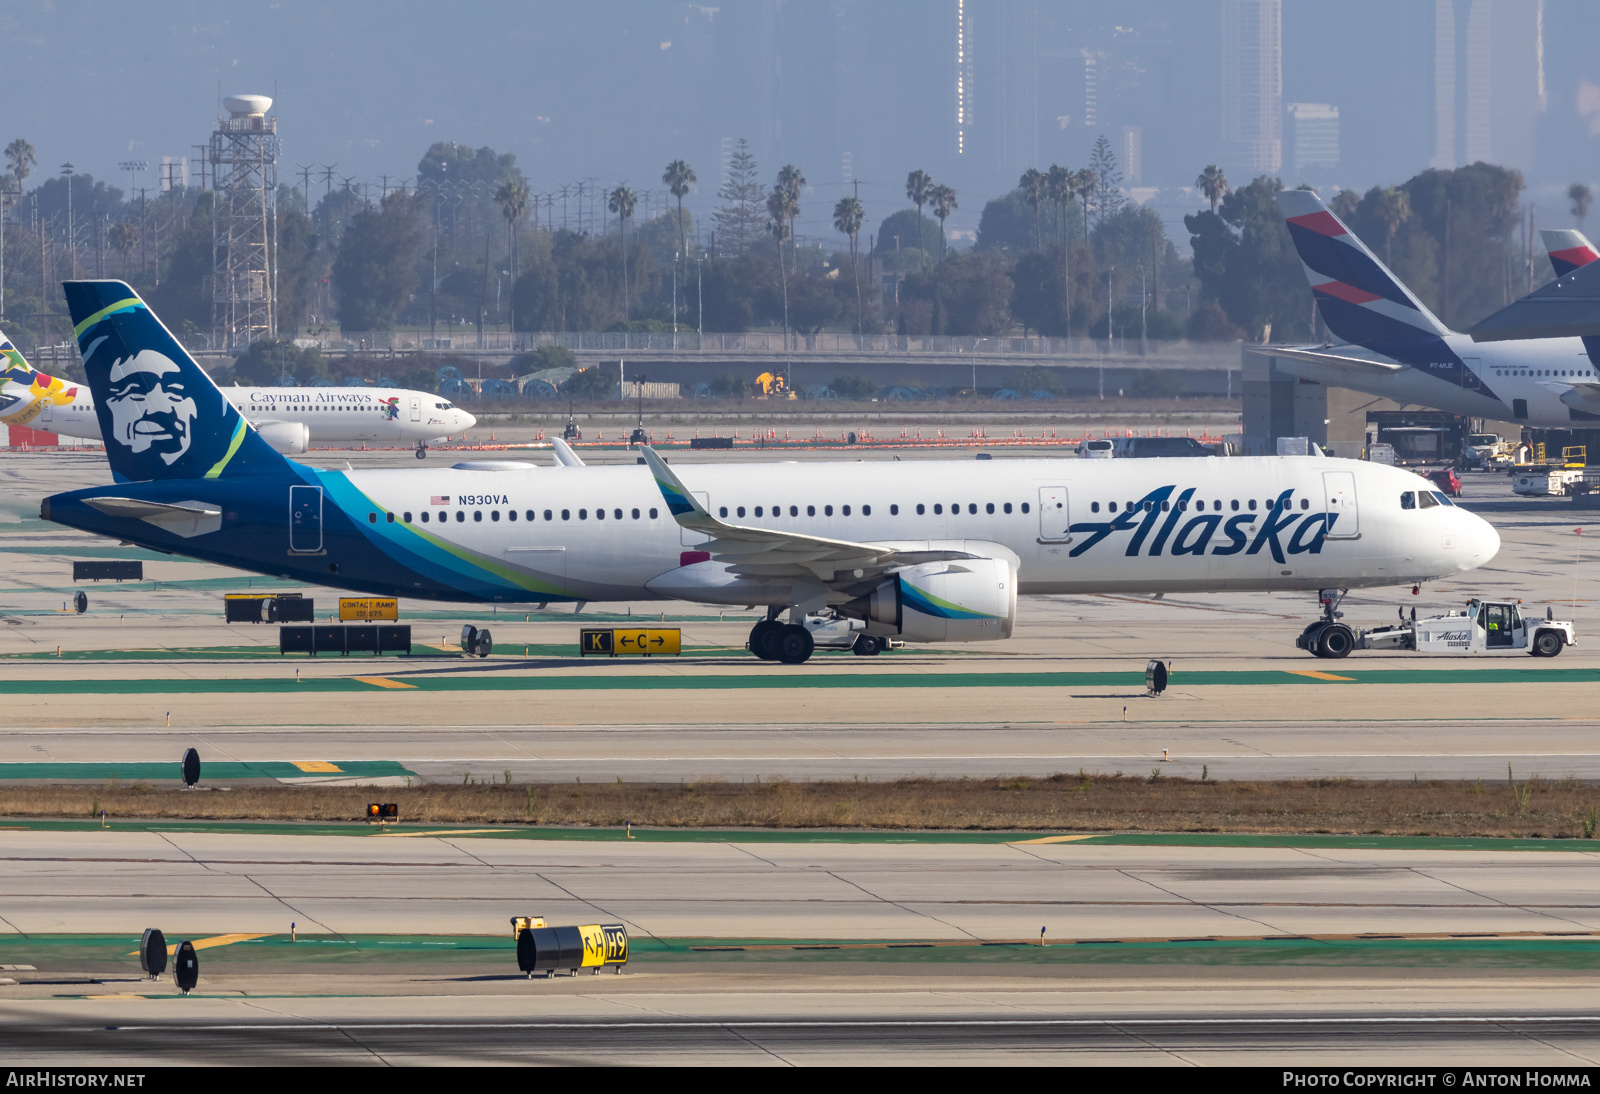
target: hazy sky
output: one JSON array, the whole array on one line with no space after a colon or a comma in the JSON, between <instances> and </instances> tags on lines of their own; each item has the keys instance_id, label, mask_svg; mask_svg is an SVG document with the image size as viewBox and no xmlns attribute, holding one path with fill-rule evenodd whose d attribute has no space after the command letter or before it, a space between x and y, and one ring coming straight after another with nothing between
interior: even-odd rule
<instances>
[{"instance_id":1,"label":"hazy sky","mask_svg":"<svg viewBox=\"0 0 1600 1094\"><path fill-rule=\"evenodd\" d=\"M250 5L178 0L9 0L0 9L6 64L0 143L22 135L38 147L41 175L66 161L126 189L120 161L190 155L207 137L222 93L276 93L283 148L279 179L298 182L300 165L336 164L340 176L409 178L430 142L446 139L514 152L537 191L587 177L658 189L662 164L681 155L697 168L701 187L690 207L710 208L722 138L748 136L768 177L785 159L800 163L814 187L801 231L828 232L821 213L854 177L873 221L902 204L900 179L919 165L959 185L963 204L952 225L972 227L983 202L1014 182L1017 154L981 144L959 159L952 148L954 0L589 0L580 4L517 0L383 0L269 0ZM980 36L1026 10L1037 47L1037 101L1030 100L1039 163L1082 163L1096 132L1142 126L1145 185L1186 185L1218 152L1217 0L1122 0L1116 3L966 0L980 37L979 118L993 128L1004 72L1017 63ZM1432 0L1285 0L1284 99L1336 103L1343 115L1342 186L1400 181L1427 166L1433 151ZM1549 193L1575 178L1593 178L1600 112L1579 115L1579 89L1599 82L1600 4L1549 0L1543 21L1548 107L1536 120L1533 162L1516 164ZM1082 125L1082 54L1085 49L1103 51L1101 116L1093 128Z\"/></svg>"}]
</instances>

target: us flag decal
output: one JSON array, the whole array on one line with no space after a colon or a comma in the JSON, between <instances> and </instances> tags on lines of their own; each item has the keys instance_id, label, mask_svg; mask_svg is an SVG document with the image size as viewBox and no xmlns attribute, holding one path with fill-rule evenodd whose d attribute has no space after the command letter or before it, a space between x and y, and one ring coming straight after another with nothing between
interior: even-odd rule
<instances>
[{"instance_id":1,"label":"us flag decal","mask_svg":"<svg viewBox=\"0 0 1600 1094\"><path fill-rule=\"evenodd\" d=\"M430 502L431 505L446 505L450 504L450 496L432 496Z\"/></svg>"}]
</instances>

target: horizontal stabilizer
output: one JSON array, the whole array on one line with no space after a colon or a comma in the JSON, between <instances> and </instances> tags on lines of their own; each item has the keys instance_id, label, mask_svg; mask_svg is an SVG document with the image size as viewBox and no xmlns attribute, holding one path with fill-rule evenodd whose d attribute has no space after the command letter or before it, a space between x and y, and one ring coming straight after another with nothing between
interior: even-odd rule
<instances>
[{"instance_id":1,"label":"horizontal stabilizer","mask_svg":"<svg viewBox=\"0 0 1600 1094\"><path fill-rule=\"evenodd\" d=\"M1469 332L1474 342L1488 342L1527 339L1600 335L1600 261L1579 268L1563 277L1540 288L1480 321Z\"/></svg>"},{"instance_id":2,"label":"horizontal stabilizer","mask_svg":"<svg viewBox=\"0 0 1600 1094\"><path fill-rule=\"evenodd\" d=\"M1402 371L1405 366L1392 362L1376 360L1328 352L1324 350L1298 347L1262 346L1249 348L1251 352L1259 355L1364 372L1373 375L1387 375Z\"/></svg>"},{"instance_id":3,"label":"horizontal stabilizer","mask_svg":"<svg viewBox=\"0 0 1600 1094\"><path fill-rule=\"evenodd\" d=\"M162 503L130 498L95 497L84 499L84 504L116 518L143 520L170 533L186 538L220 530L222 510L208 502L188 501L177 503Z\"/></svg>"}]
</instances>

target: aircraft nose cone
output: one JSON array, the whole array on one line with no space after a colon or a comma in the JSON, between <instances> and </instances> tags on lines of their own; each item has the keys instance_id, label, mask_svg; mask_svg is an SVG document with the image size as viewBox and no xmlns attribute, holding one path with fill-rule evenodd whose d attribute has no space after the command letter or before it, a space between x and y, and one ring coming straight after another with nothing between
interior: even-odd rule
<instances>
[{"instance_id":1,"label":"aircraft nose cone","mask_svg":"<svg viewBox=\"0 0 1600 1094\"><path fill-rule=\"evenodd\" d=\"M472 428L476 423L476 417L462 410L457 410L457 428L463 430Z\"/></svg>"},{"instance_id":2,"label":"aircraft nose cone","mask_svg":"<svg viewBox=\"0 0 1600 1094\"><path fill-rule=\"evenodd\" d=\"M1463 512L1467 519L1467 526L1465 533L1469 543L1469 553L1476 555L1478 565L1486 564L1496 556L1501 546L1501 539L1496 529L1488 522L1475 514Z\"/></svg>"}]
</instances>

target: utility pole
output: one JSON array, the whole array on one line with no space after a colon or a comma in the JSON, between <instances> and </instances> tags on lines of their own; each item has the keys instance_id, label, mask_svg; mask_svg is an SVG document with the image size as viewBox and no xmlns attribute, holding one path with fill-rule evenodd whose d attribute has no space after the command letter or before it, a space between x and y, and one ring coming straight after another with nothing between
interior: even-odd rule
<instances>
[{"instance_id":1,"label":"utility pole","mask_svg":"<svg viewBox=\"0 0 1600 1094\"><path fill-rule=\"evenodd\" d=\"M678 320L677 287L677 273L680 256L676 251L674 255L673 276L672 311L672 350L677 350L676 339Z\"/></svg>"},{"instance_id":2,"label":"utility pole","mask_svg":"<svg viewBox=\"0 0 1600 1094\"><path fill-rule=\"evenodd\" d=\"M697 292L698 310L697 333L697 351L703 349L703 287L702 264L705 257L703 253L697 261Z\"/></svg>"},{"instance_id":3,"label":"utility pole","mask_svg":"<svg viewBox=\"0 0 1600 1094\"><path fill-rule=\"evenodd\" d=\"M1115 267L1108 267L1107 273L1108 293L1108 312L1107 316L1108 332L1108 345L1107 350L1108 354L1114 352L1114 304L1112 279Z\"/></svg>"},{"instance_id":4,"label":"utility pole","mask_svg":"<svg viewBox=\"0 0 1600 1094\"><path fill-rule=\"evenodd\" d=\"M68 239L68 245L70 265L70 280L77 280L75 225L72 196L73 187L72 182L74 175L74 165L69 162L62 165L60 172L67 181Z\"/></svg>"},{"instance_id":5,"label":"utility pole","mask_svg":"<svg viewBox=\"0 0 1600 1094\"><path fill-rule=\"evenodd\" d=\"M1147 333L1146 312L1145 269L1141 264L1140 268L1141 286L1141 332L1140 353L1141 357L1147 355Z\"/></svg>"}]
</instances>

